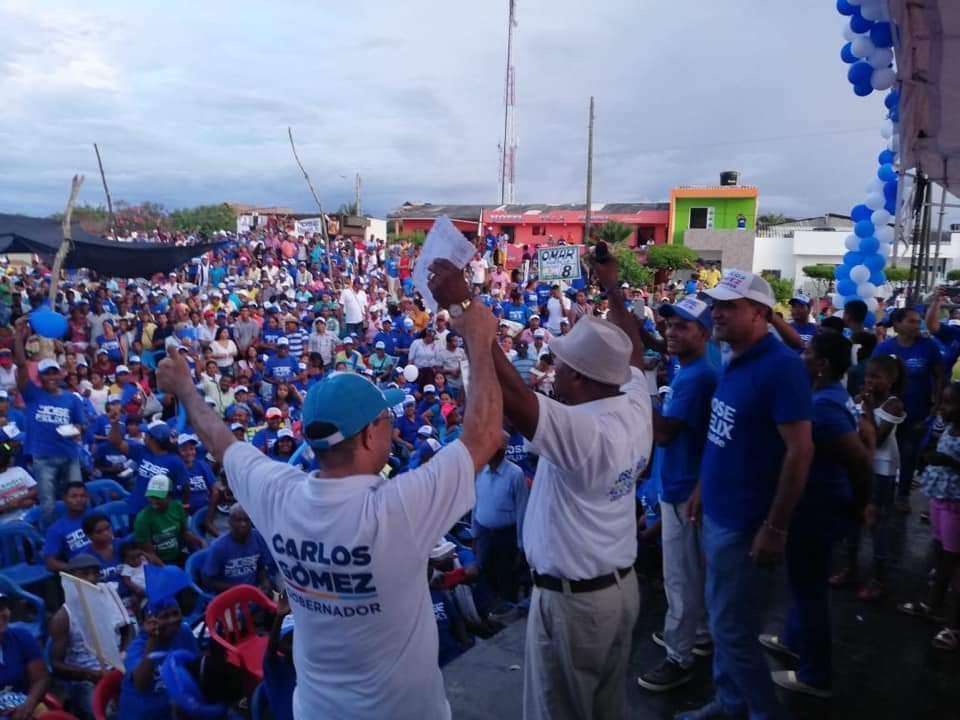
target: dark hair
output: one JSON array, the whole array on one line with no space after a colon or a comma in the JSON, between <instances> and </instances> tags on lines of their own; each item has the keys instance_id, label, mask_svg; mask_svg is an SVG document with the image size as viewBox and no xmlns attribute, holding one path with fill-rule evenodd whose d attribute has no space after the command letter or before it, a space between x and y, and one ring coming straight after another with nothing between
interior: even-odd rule
<instances>
[{"instance_id":1,"label":"dark hair","mask_svg":"<svg viewBox=\"0 0 960 720\"><path fill-rule=\"evenodd\" d=\"M890 314L890 322L892 326L903 321L910 312L920 315L920 312L915 308L898 308Z\"/></svg>"},{"instance_id":2,"label":"dark hair","mask_svg":"<svg viewBox=\"0 0 960 720\"><path fill-rule=\"evenodd\" d=\"M78 488L86 492L86 488L83 482L79 481L72 481L67 483L64 489L63 495L65 496L70 490Z\"/></svg>"},{"instance_id":3,"label":"dark hair","mask_svg":"<svg viewBox=\"0 0 960 720\"><path fill-rule=\"evenodd\" d=\"M88 537L92 535L99 523L105 521L110 525L110 520L108 516L101 512L93 511L82 520L82 528L84 532Z\"/></svg>"},{"instance_id":4,"label":"dark hair","mask_svg":"<svg viewBox=\"0 0 960 720\"><path fill-rule=\"evenodd\" d=\"M872 367L882 373L892 378L891 391L892 394L898 396L902 395L906 380L906 374L905 367L899 357L894 355L880 355L869 359L867 367Z\"/></svg>"},{"instance_id":5,"label":"dark hair","mask_svg":"<svg viewBox=\"0 0 960 720\"><path fill-rule=\"evenodd\" d=\"M868 308L865 302L861 300L853 300L848 302L844 306L844 314L848 315L853 322L864 323L868 310Z\"/></svg>"},{"instance_id":6,"label":"dark hair","mask_svg":"<svg viewBox=\"0 0 960 720\"><path fill-rule=\"evenodd\" d=\"M857 363L862 362L870 357L878 342L876 337L873 333L865 331L859 331L853 334L852 339L853 344L859 345L857 359Z\"/></svg>"},{"instance_id":7,"label":"dark hair","mask_svg":"<svg viewBox=\"0 0 960 720\"><path fill-rule=\"evenodd\" d=\"M134 551L139 551L140 547L138 543L132 541L128 541L121 544L119 548L119 552L121 559L129 552Z\"/></svg>"},{"instance_id":8,"label":"dark hair","mask_svg":"<svg viewBox=\"0 0 960 720\"><path fill-rule=\"evenodd\" d=\"M821 330L829 330L842 335L843 331L846 329L846 325L840 317L832 316L824 319L821 323Z\"/></svg>"},{"instance_id":9,"label":"dark hair","mask_svg":"<svg viewBox=\"0 0 960 720\"><path fill-rule=\"evenodd\" d=\"M838 333L821 333L814 336L810 342L810 346L813 351L814 355L827 361L835 377L840 378L846 373L851 364L851 342Z\"/></svg>"}]
</instances>

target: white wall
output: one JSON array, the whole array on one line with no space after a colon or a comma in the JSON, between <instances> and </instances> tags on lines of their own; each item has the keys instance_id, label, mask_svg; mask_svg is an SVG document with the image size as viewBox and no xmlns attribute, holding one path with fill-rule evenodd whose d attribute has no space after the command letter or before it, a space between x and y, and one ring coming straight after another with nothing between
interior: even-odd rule
<instances>
[{"instance_id":1,"label":"white wall","mask_svg":"<svg viewBox=\"0 0 960 720\"><path fill-rule=\"evenodd\" d=\"M384 219L380 219L369 217L369 224L365 231L365 240L374 237L384 240L386 240L387 234L387 221Z\"/></svg>"}]
</instances>

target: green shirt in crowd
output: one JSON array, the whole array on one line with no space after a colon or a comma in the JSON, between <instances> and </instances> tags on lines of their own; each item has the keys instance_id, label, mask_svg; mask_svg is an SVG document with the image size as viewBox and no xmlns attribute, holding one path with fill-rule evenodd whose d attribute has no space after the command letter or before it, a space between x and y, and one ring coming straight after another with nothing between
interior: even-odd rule
<instances>
[{"instance_id":1,"label":"green shirt in crowd","mask_svg":"<svg viewBox=\"0 0 960 720\"><path fill-rule=\"evenodd\" d=\"M187 517L182 504L176 500L172 500L165 511L159 511L148 505L137 514L134 525L135 538L137 542L152 544L158 557L165 563L174 564L179 561L181 554L181 542L184 531L187 527Z\"/></svg>"}]
</instances>

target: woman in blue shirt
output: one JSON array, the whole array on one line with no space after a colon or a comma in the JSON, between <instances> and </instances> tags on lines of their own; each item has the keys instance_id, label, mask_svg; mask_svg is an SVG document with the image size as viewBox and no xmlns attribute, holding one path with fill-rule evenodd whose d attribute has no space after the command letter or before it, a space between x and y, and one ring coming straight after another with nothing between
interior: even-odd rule
<instances>
[{"instance_id":1,"label":"woman in blue shirt","mask_svg":"<svg viewBox=\"0 0 960 720\"><path fill-rule=\"evenodd\" d=\"M126 341L124 337L117 335L114 329L112 321L106 319L103 323L103 334L96 337L97 349L106 351L111 364L114 366L124 363L127 352Z\"/></svg>"},{"instance_id":2,"label":"woman in blue shirt","mask_svg":"<svg viewBox=\"0 0 960 720\"><path fill-rule=\"evenodd\" d=\"M7 688L0 696L5 708L4 715L16 720L23 720L32 717L35 709L42 699L49 684L49 677L38 642L26 629L10 626L12 601L8 596L0 595L0 684L0 688Z\"/></svg>"},{"instance_id":3,"label":"woman in blue shirt","mask_svg":"<svg viewBox=\"0 0 960 720\"><path fill-rule=\"evenodd\" d=\"M872 488L872 466L870 454L859 436L851 398L840 383L851 361L851 342L834 332L814 335L801 356L813 383L813 436L815 451L803 497L795 509L786 543L785 553L788 581L793 601L787 620L784 637L761 635L760 641L767 649L798 659L798 670L772 672L774 682L787 689L823 698L832 696L831 631L828 581L833 544L849 531L851 523L861 521Z\"/></svg>"}]
</instances>

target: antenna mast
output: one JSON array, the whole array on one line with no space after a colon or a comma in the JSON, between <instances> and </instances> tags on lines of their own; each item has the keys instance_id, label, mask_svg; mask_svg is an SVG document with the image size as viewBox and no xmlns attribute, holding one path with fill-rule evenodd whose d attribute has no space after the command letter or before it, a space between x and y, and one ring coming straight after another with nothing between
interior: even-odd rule
<instances>
[{"instance_id":1,"label":"antenna mast","mask_svg":"<svg viewBox=\"0 0 960 720\"><path fill-rule=\"evenodd\" d=\"M501 148L500 178L501 182L501 204L511 204L516 202L515 191L515 175L518 139L518 131L516 113L515 69L512 63L512 50L513 32L517 24L515 16L516 8L516 0L508 0L508 25L507 54L504 97L504 130Z\"/></svg>"}]
</instances>

